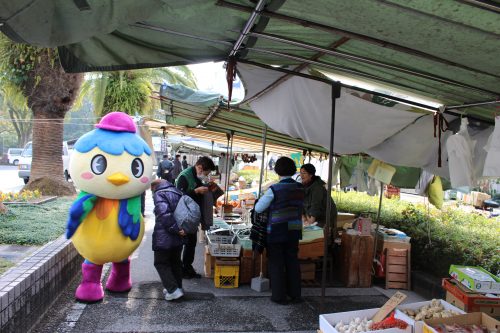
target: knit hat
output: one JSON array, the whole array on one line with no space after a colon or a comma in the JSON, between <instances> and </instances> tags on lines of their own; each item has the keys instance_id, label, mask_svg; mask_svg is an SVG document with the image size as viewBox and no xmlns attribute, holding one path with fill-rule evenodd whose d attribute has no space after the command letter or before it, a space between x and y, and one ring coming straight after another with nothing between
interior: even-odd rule
<instances>
[{"instance_id":1,"label":"knit hat","mask_svg":"<svg viewBox=\"0 0 500 333\"><path fill-rule=\"evenodd\" d=\"M121 132L127 132L136 133L136 127L131 117L125 113L121 112L112 112L105 115L98 124L95 125L96 128L112 131Z\"/></svg>"}]
</instances>

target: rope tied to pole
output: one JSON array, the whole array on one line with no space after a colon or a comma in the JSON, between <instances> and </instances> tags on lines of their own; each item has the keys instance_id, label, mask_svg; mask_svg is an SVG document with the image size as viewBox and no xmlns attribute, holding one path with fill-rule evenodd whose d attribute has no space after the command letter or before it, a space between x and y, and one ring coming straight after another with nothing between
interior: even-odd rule
<instances>
[{"instance_id":1,"label":"rope tied to pole","mask_svg":"<svg viewBox=\"0 0 500 333\"><path fill-rule=\"evenodd\" d=\"M236 57L233 56L228 59L226 67L226 78L228 86L228 103L227 101L228 106L228 110L230 110L230 102L232 98L233 83L236 78L237 70L237 64Z\"/></svg>"},{"instance_id":2,"label":"rope tied to pole","mask_svg":"<svg viewBox=\"0 0 500 333\"><path fill-rule=\"evenodd\" d=\"M441 107L440 107L438 112L435 113L433 117L434 123L434 138L438 137L438 167L442 167L442 148L441 139L442 133L443 133L448 130L449 130L449 123L444 116L445 107L443 106Z\"/></svg>"}]
</instances>

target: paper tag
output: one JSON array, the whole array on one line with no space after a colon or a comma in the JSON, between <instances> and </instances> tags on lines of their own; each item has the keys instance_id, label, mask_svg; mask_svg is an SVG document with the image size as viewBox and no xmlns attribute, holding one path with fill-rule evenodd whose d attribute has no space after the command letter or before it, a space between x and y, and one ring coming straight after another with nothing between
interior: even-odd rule
<instances>
[{"instance_id":1,"label":"paper tag","mask_svg":"<svg viewBox=\"0 0 500 333\"><path fill-rule=\"evenodd\" d=\"M389 314L401 303L408 297L404 294L398 291L385 303L375 315L372 319L374 323L380 322L381 321Z\"/></svg>"}]
</instances>

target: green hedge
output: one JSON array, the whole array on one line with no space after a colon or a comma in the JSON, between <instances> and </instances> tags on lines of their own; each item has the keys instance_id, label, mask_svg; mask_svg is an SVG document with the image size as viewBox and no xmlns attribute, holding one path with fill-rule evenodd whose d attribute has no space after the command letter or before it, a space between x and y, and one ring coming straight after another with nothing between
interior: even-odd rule
<instances>
[{"instance_id":1,"label":"green hedge","mask_svg":"<svg viewBox=\"0 0 500 333\"><path fill-rule=\"evenodd\" d=\"M259 181L260 173L260 169L256 169L254 170L241 170L237 172L238 176L243 176L247 182L248 183L250 183L255 180L257 182ZM267 177L263 182L271 180L277 181L280 179L279 178L276 173L272 170L267 170ZM265 176L265 172L264 170L264 174L263 178Z\"/></svg>"},{"instance_id":2,"label":"green hedge","mask_svg":"<svg viewBox=\"0 0 500 333\"><path fill-rule=\"evenodd\" d=\"M7 214L0 214L0 244L37 245L41 245L57 238L64 233L70 205L75 200L72 198L60 198L54 201L39 205L7 205Z\"/></svg>"},{"instance_id":3,"label":"green hedge","mask_svg":"<svg viewBox=\"0 0 500 333\"><path fill-rule=\"evenodd\" d=\"M469 265L480 266L497 275L500 271L500 218L488 218L476 212L467 212L452 206L445 207L442 211L422 204L414 204L394 199L383 198L380 223L384 226L401 230L411 237L412 251L412 268L430 273L439 277L447 277L450 264ZM371 197L363 193L349 192L334 192L333 196L337 204L339 211L352 213L369 212L377 213L379 197Z\"/></svg>"}]
</instances>

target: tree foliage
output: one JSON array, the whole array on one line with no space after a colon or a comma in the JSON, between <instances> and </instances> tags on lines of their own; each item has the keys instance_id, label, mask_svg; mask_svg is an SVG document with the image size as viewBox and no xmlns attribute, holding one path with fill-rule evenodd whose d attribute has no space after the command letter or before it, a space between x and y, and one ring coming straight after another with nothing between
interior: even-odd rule
<instances>
[{"instance_id":1,"label":"tree foliage","mask_svg":"<svg viewBox=\"0 0 500 333\"><path fill-rule=\"evenodd\" d=\"M64 195L74 193L74 187L66 183L63 176L62 158L53 158L60 155L62 150L63 123L66 112L71 108L79 91L83 78L83 74L69 74L64 72L58 60L57 50L36 47L24 44L15 44L2 35L0 39L0 70L2 74L0 84L7 82L19 88L27 100L27 104L33 113L33 154L30 181L26 189L36 189L39 181L44 184L45 194Z\"/></svg>"},{"instance_id":2,"label":"tree foliage","mask_svg":"<svg viewBox=\"0 0 500 333\"><path fill-rule=\"evenodd\" d=\"M169 68L159 68L99 73L89 75L83 85L79 99L84 100L82 99L91 94L93 102L95 115L99 117L113 111L121 111L131 115L143 115L151 113L154 109L159 107L158 101L152 98L155 91L159 89L155 86L164 82L171 84L182 84L192 88L196 88L196 80L193 73L185 66L180 66Z\"/></svg>"}]
</instances>

